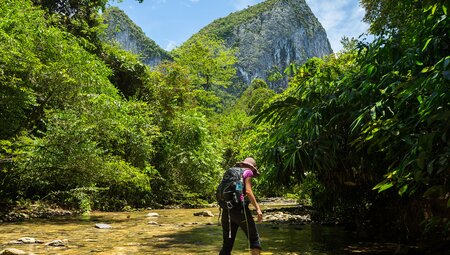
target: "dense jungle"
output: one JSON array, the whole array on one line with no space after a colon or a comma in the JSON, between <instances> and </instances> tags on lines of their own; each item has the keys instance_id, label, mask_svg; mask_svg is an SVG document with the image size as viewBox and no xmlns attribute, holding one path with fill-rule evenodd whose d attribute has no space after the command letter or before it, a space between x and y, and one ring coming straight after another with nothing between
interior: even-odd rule
<instances>
[{"instance_id":1,"label":"dense jungle","mask_svg":"<svg viewBox=\"0 0 450 255\"><path fill-rule=\"evenodd\" d=\"M215 202L215 190L225 169L248 156L256 158L262 174L254 180L257 197L277 197L292 198L313 209L316 221L334 222L355 233L361 239L386 241L418 245L426 254L442 254L449 250L450 182L450 24L448 0L360 0L374 40L368 41L342 37L343 50L320 58L311 58L304 63L295 63L266 79L254 79L249 85L236 78L237 48L228 48L222 38L200 33L170 52L160 53L163 61L154 67L144 64L140 57L105 39L106 27L103 17L108 0L1 0L0 5L0 220L7 221L8 212L43 207L70 210L81 214L94 211L111 212L170 207L187 208L201 207ZM289 85L281 91L276 91L269 85L274 79L286 79Z\"/></svg>"}]
</instances>

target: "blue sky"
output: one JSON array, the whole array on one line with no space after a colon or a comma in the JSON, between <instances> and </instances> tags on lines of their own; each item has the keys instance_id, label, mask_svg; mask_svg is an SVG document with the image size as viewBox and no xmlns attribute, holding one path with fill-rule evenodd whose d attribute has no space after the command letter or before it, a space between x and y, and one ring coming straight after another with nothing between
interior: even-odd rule
<instances>
[{"instance_id":1,"label":"blue sky","mask_svg":"<svg viewBox=\"0 0 450 255\"><path fill-rule=\"evenodd\" d=\"M264 0L145 0L141 4L134 0L124 0L120 2L117 0L112 0L109 4L120 7L137 25L141 27L145 34L163 48L167 50L170 50L184 42L192 35L217 18L224 17L231 13L245 8L263 1ZM367 30L368 24L361 22L365 12L359 5L358 0L305 0L308 4L325 29L329 40L335 53L341 49L340 39L344 36L356 38Z\"/></svg>"}]
</instances>

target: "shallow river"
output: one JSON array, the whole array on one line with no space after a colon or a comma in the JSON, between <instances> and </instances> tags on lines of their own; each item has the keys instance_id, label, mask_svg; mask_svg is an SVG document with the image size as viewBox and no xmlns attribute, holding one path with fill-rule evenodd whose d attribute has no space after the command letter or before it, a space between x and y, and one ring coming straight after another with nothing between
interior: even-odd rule
<instances>
[{"instance_id":1,"label":"shallow river","mask_svg":"<svg viewBox=\"0 0 450 255\"><path fill-rule=\"evenodd\" d=\"M87 216L82 216L51 219L40 219L16 223L0 223L0 250L7 248L15 248L37 254L218 254L221 244L221 227L217 225L219 212L217 208L208 208L217 216L213 217L203 217L193 216L194 212L204 211L201 209L171 209L133 212L129 213L125 212L117 213L94 212ZM263 222L258 225L263 247L263 254L294 254L315 255L348 254L345 249L351 242L348 237L349 235L340 228L335 226L329 227L312 224L302 225L291 225L285 224L275 225ZM242 231L239 231L234 248L233 254L249 254L245 237ZM39 244L8 244L22 237L31 237L44 242ZM66 239L66 245L62 247L45 246L47 242ZM113 228L107 229L99 229L94 227L98 223L107 223ZM155 212L160 215L156 218L145 217L150 212Z\"/></svg>"}]
</instances>

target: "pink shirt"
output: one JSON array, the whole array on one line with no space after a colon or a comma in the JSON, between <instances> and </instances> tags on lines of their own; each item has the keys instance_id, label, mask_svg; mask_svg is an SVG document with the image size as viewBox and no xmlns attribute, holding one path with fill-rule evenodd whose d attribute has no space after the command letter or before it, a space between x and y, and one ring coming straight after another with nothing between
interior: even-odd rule
<instances>
[{"instance_id":1,"label":"pink shirt","mask_svg":"<svg viewBox=\"0 0 450 255\"><path fill-rule=\"evenodd\" d=\"M246 169L243 173L244 189L244 194L241 195L240 200L243 201L244 201L245 187L245 180L250 177L254 177L254 174L252 170L247 168Z\"/></svg>"}]
</instances>

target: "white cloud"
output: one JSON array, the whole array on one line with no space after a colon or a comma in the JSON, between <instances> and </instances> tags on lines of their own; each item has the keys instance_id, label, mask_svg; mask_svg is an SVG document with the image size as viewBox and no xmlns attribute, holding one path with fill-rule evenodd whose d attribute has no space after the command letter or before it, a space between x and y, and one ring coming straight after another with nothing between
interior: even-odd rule
<instances>
[{"instance_id":1,"label":"white cloud","mask_svg":"<svg viewBox=\"0 0 450 255\"><path fill-rule=\"evenodd\" d=\"M359 38L358 36L366 32L368 27L368 24L361 22L364 15L364 9L360 7L357 0L306 0L306 1L326 31L331 45L335 53L343 48L340 42L343 36Z\"/></svg>"},{"instance_id":2,"label":"white cloud","mask_svg":"<svg viewBox=\"0 0 450 255\"><path fill-rule=\"evenodd\" d=\"M231 0L234 7L238 10L239 10L249 7L247 6L251 6L261 1L259 0Z\"/></svg>"},{"instance_id":3,"label":"white cloud","mask_svg":"<svg viewBox=\"0 0 450 255\"><path fill-rule=\"evenodd\" d=\"M166 51L170 51L177 47L178 45L175 41L169 40L168 41L168 42L165 48Z\"/></svg>"}]
</instances>

